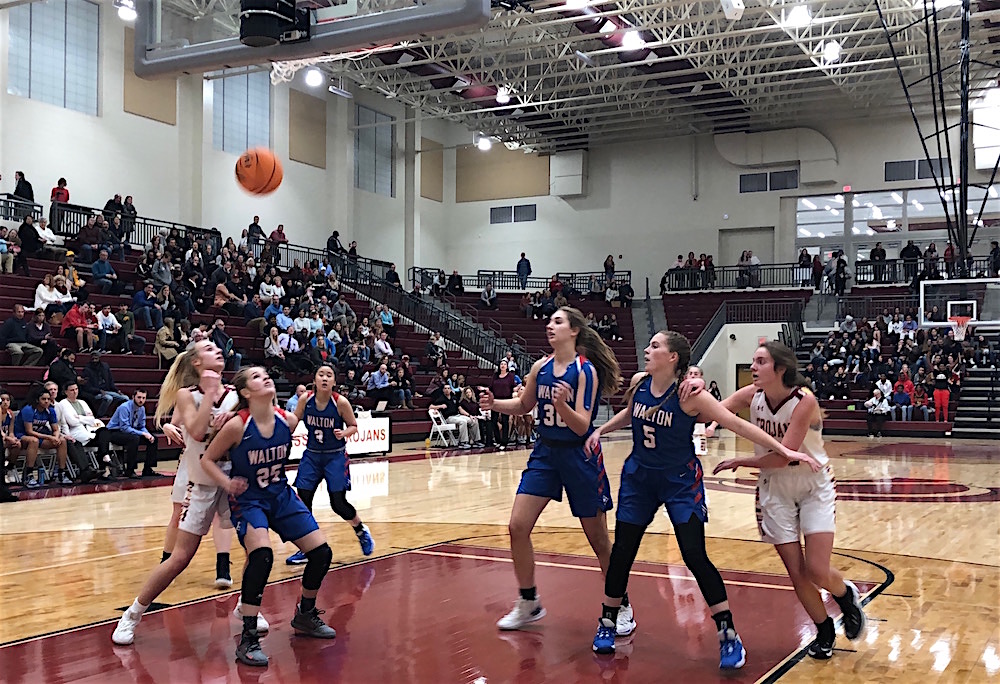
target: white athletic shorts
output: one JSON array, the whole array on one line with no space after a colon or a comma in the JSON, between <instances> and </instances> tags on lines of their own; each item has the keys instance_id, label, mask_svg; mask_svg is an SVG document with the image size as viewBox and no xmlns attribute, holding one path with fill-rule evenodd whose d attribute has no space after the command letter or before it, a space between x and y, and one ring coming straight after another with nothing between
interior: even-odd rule
<instances>
[{"instance_id":1,"label":"white athletic shorts","mask_svg":"<svg viewBox=\"0 0 1000 684\"><path fill-rule=\"evenodd\" d=\"M203 485L189 482L186 486L186 491L177 528L193 535L203 536L207 534L211 528L215 515L219 514L224 528L232 528L228 497L227 493L222 489L213 485Z\"/></svg>"},{"instance_id":2,"label":"white athletic shorts","mask_svg":"<svg viewBox=\"0 0 1000 684\"><path fill-rule=\"evenodd\" d=\"M762 471L758 481L756 511L759 532L763 541L774 545L797 542L804 536L818 533L835 532L835 508L836 490L832 467L828 464L818 472L814 473L804 464L773 471Z\"/></svg>"},{"instance_id":3,"label":"white athletic shorts","mask_svg":"<svg viewBox=\"0 0 1000 684\"><path fill-rule=\"evenodd\" d=\"M171 495L171 501L176 504L183 504L186 496L188 481L188 476L186 464L186 459L182 456L179 461L176 475L173 483Z\"/></svg>"}]
</instances>

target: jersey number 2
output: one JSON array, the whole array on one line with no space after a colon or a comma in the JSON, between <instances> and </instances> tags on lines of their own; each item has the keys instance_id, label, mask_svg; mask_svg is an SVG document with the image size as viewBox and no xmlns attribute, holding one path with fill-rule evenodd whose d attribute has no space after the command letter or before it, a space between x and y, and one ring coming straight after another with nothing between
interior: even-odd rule
<instances>
[{"instance_id":1,"label":"jersey number 2","mask_svg":"<svg viewBox=\"0 0 1000 684\"><path fill-rule=\"evenodd\" d=\"M656 449L655 431L655 427L647 425L644 425L642 429L644 437L643 446L649 449Z\"/></svg>"},{"instance_id":2,"label":"jersey number 2","mask_svg":"<svg viewBox=\"0 0 1000 684\"><path fill-rule=\"evenodd\" d=\"M546 404L544 407L543 425L551 427L551 426L568 427L560 415L556 412L553 404Z\"/></svg>"},{"instance_id":3,"label":"jersey number 2","mask_svg":"<svg viewBox=\"0 0 1000 684\"><path fill-rule=\"evenodd\" d=\"M276 464L269 468L265 467L258 470L257 473L257 481L258 485L261 489L265 489L272 483L276 483L280 480L283 464Z\"/></svg>"}]
</instances>

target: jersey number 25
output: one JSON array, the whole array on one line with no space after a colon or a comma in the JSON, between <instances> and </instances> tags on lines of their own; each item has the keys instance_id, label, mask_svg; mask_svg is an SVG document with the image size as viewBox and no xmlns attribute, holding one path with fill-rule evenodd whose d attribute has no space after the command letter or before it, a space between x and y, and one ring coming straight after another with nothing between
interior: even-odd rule
<instances>
[{"instance_id":1,"label":"jersey number 25","mask_svg":"<svg viewBox=\"0 0 1000 684\"><path fill-rule=\"evenodd\" d=\"M270 484L279 482L282 471L283 464L276 464L269 468L265 467L258 470L256 474L258 486L262 489L266 489Z\"/></svg>"}]
</instances>

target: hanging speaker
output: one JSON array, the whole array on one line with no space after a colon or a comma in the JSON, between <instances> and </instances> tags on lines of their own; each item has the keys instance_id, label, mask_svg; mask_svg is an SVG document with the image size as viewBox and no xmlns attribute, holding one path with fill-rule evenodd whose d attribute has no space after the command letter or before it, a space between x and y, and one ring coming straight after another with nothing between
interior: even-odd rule
<instances>
[{"instance_id":1,"label":"hanging speaker","mask_svg":"<svg viewBox=\"0 0 1000 684\"><path fill-rule=\"evenodd\" d=\"M294 0L240 0L240 39L243 44L252 47L268 47L276 45L280 42L283 34L295 27L296 10Z\"/></svg>"}]
</instances>

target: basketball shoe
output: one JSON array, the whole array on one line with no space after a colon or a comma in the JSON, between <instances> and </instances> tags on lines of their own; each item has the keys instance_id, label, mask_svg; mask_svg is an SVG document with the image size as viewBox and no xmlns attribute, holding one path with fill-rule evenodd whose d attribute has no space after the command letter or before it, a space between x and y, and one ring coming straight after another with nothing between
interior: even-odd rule
<instances>
[{"instance_id":1,"label":"basketball shoe","mask_svg":"<svg viewBox=\"0 0 1000 684\"><path fill-rule=\"evenodd\" d=\"M296 606L296 613L291 622L291 625L297 634L315 638L332 639L336 637L336 631L330 627L319 617L324 611L314 608L306 612L302 612L300 607Z\"/></svg>"},{"instance_id":2,"label":"basketball shoe","mask_svg":"<svg viewBox=\"0 0 1000 684\"><path fill-rule=\"evenodd\" d=\"M634 618L634 612L630 603L628 606L621 606L618 613L616 625L616 635L620 637L631 635L636 628L637 624Z\"/></svg>"},{"instance_id":3,"label":"basketball shoe","mask_svg":"<svg viewBox=\"0 0 1000 684\"><path fill-rule=\"evenodd\" d=\"M728 629L719 632L720 648L720 669L725 670L729 670L742 668L746 661L746 652L738 635L733 629Z\"/></svg>"},{"instance_id":4,"label":"basketball shoe","mask_svg":"<svg viewBox=\"0 0 1000 684\"><path fill-rule=\"evenodd\" d=\"M850 581L845 579L845 584L847 588L847 594L840 598L834 597L843 612L843 624L845 635L850 640L854 641L861 637L866 627L867 619L861 605L859 589Z\"/></svg>"},{"instance_id":5,"label":"basketball shoe","mask_svg":"<svg viewBox=\"0 0 1000 684\"><path fill-rule=\"evenodd\" d=\"M527 600L520 598L516 601L514 608L506 615L497 622L497 627L502 630L516 630L521 628L526 625L539 620L546 615L546 611L542 606L537 596L534 600Z\"/></svg>"},{"instance_id":6,"label":"basketball shoe","mask_svg":"<svg viewBox=\"0 0 1000 684\"><path fill-rule=\"evenodd\" d=\"M613 654L615 651L615 624L606 618L600 619L596 634L593 641L593 651L598 654Z\"/></svg>"}]
</instances>

